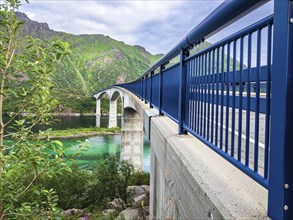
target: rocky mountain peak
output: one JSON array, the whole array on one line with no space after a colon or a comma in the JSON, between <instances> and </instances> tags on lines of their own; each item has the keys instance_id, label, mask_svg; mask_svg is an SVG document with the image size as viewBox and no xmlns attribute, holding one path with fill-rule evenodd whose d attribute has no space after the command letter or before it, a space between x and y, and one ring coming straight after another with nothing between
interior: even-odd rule
<instances>
[{"instance_id":1,"label":"rocky mountain peak","mask_svg":"<svg viewBox=\"0 0 293 220\"><path fill-rule=\"evenodd\" d=\"M16 12L16 15L18 19L25 22L24 29L24 34L27 35L37 38L46 39L44 38L52 37L57 33L53 31L55 30L50 29L48 24L46 23L40 23L36 21L31 20L25 13L20 12Z\"/></svg>"}]
</instances>

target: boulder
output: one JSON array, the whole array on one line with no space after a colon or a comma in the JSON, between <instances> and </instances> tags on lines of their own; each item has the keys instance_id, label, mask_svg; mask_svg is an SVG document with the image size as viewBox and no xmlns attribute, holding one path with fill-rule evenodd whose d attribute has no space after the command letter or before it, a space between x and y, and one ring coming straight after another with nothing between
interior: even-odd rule
<instances>
[{"instance_id":1,"label":"boulder","mask_svg":"<svg viewBox=\"0 0 293 220\"><path fill-rule=\"evenodd\" d=\"M64 216L68 216L79 215L83 214L84 211L80 209L78 209L72 208L74 209L70 209L62 211L62 215Z\"/></svg>"},{"instance_id":2,"label":"boulder","mask_svg":"<svg viewBox=\"0 0 293 220\"><path fill-rule=\"evenodd\" d=\"M136 197L140 195L145 194L145 192L144 188L143 188L139 186L128 186L127 188L127 192L129 193L132 198Z\"/></svg>"},{"instance_id":3,"label":"boulder","mask_svg":"<svg viewBox=\"0 0 293 220\"><path fill-rule=\"evenodd\" d=\"M148 195L150 191L150 186L148 185L143 185L141 186L145 191L147 195Z\"/></svg>"},{"instance_id":4,"label":"boulder","mask_svg":"<svg viewBox=\"0 0 293 220\"><path fill-rule=\"evenodd\" d=\"M133 198L132 202L134 207L144 207L144 206L149 204L149 198L144 194L137 196Z\"/></svg>"},{"instance_id":5,"label":"boulder","mask_svg":"<svg viewBox=\"0 0 293 220\"><path fill-rule=\"evenodd\" d=\"M114 220L137 220L139 217L139 213L140 215L139 209L128 208L119 213L118 217Z\"/></svg>"},{"instance_id":6,"label":"boulder","mask_svg":"<svg viewBox=\"0 0 293 220\"><path fill-rule=\"evenodd\" d=\"M115 209L106 209L102 211L102 216L105 217L113 217L118 215L119 213L119 211Z\"/></svg>"},{"instance_id":7,"label":"boulder","mask_svg":"<svg viewBox=\"0 0 293 220\"><path fill-rule=\"evenodd\" d=\"M112 209L119 210L119 211L124 209L126 206L125 202L121 199L119 198L117 198L112 201L107 203L106 207L108 208L106 209Z\"/></svg>"},{"instance_id":8,"label":"boulder","mask_svg":"<svg viewBox=\"0 0 293 220\"><path fill-rule=\"evenodd\" d=\"M150 212L149 214L149 208L150 210L149 206L146 206L142 208L143 210L143 212L145 216L149 216Z\"/></svg>"}]
</instances>

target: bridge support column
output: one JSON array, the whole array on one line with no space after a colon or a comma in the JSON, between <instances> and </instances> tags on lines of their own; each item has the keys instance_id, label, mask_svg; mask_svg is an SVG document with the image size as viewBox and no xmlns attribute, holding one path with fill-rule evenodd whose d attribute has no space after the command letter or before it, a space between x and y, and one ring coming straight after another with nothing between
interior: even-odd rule
<instances>
[{"instance_id":1,"label":"bridge support column","mask_svg":"<svg viewBox=\"0 0 293 220\"><path fill-rule=\"evenodd\" d=\"M128 160L132 165L133 163L134 168L138 170L143 170L143 136L144 138L143 131L143 124L141 119L136 111L130 108L126 108L123 112L123 117L121 141L121 146L120 159L123 160Z\"/></svg>"},{"instance_id":2,"label":"bridge support column","mask_svg":"<svg viewBox=\"0 0 293 220\"><path fill-rule=\"evenodd\" d=\"M96 127L100 127L101 121L101 103L100 99L96 99Z\"/></svg>"},{"instance_id":3,"label":"bridge support column","mask_svg":"<svg viewBox=\"0 0 293 220\"><path fill-rule=\"evenodd\" d=\"M110 99L109 112L109 123L108 127L110 128L117 127L117 99L113 100Z\"/></svg>"}]
</instances>

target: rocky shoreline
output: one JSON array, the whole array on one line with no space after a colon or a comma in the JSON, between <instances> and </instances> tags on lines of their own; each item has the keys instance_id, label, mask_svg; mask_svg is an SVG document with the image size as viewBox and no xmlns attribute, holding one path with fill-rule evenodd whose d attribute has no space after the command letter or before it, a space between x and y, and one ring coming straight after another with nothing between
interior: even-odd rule
<instances>
[{"instance_id":1,"label":"rocky shoreline","mask_svg":"<svg viewBox=\"0 0 293 220\"><path fill-rule=\"evenodd\" d=\"M150 219L149 212L149 197L150 187L147 185L143 185L139 186L127 186L127 192L129 196L129 200L124 202L121 198L117 198L112 201L107 203L107 204L98 217L100 219L131 220L135 220L139 219L142 220L146 220ZM73 209L64 210L61 215L66 219L89 220L93 220L98 219L93 213L89 213L86 209L79 209L71 208Z\"/></svg>"}]
</instances>

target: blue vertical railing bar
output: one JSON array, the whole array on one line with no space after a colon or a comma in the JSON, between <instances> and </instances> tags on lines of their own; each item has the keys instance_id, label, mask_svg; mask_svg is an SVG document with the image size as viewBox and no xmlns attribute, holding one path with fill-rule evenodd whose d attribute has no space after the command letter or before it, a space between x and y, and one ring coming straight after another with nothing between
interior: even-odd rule
<instances>
[{"instance_id":1,"label":"blue vertical railing bar","mask_svg":"<svg viewBox=\"0 0 293 220\"><path fill-rule=\"evenodd\" d=\"M203 119L204 117L203 133L203 137L207 139L208 139L207 134L206 136L207 124L207 83L208 79L207 81L208 75L207 77L208 71L207 72L208 66L208 54L205 54L204 65L204 69L203 73L204 75L203 79L204 81L204 97L203 101L204 109Z\"/></svg>"},{"instance_id":2,"label":"blue vertical railing bar","mask_svg":"<svg viewBox=\"0 0 293 220\"><path fill-rule=\"evenodd\" d=\"M199 131L198 127L199 123L198 117L197 117L199 113L198 108L199 105L198 104L199 97L198 94L198 62L199 58L197 56L194 61L194 75L193 73L194 78L193 81L195 86L194 97L194 110L195 110L193 114L194 119L193 126L194 124L194 128L193 130L197 132Z\"/></svg>"},{"instance_id":3,"label":"blue vertical railing bar","mask_svg":"<svg viewBox=\"0 0 293 220\"><path fill-rule=\"evenodd\" d=\"M143 79L143 99L145 102L146 96L146 76L144 76Z\"/></svg>"},{"instance_id":4,"label":"blue vertical railing bar","mask_svg":"<svg viewBox=\"0 0 293 220\"><path fill-rule=\"evenodd\" d=\"M196 91L196 95L197 111L195 113L197 120L196 127L197 127L196 129L197 133L200 133L200 128L199 130L200 122L200 103L201 97L200 90L201 92L200 83L200 64L201 58L200 56L196 58L197 67L196 70L196 87L197 87Z\"/></svg>"},{"instance_id":5,"label":"blue vertical railing bar","mask_svg":"<svg viewBox=\"0 0 293 220\"><path fill-rule=\"evenodd\" d=\"M143 100L143 78L142 76L140 83L141 84L140 89L141 96L141 100Z\"/></svg>"},{"instance_id":6,"label":"blue vertical railing bar","mask_svg":"<svg viewBox=\"0 0 293 220\"><path fill-rule=\"evenodd\" d=\"M201 83L200 81L201 93L200 91L201 96L201 100L200 104L201 102L200 115L200 133L202 137L204 133L204 129L206 128L203 127L204 121L203 123L204 117L203 118L204 114L204 73L205 59L205 55L204 53L201 57L201 64L200 64L202 68L201 69L200 75Z\"/></svg>"},{"instance_id":7,"label":"blue vertical railing bar","mask_svg":"<svg viewBox=\"0 0 293 220\"><path fill-rule=\"evenodd\" d=\"M142 85L143 81L143 76L140 80L140 85L141 83L140 88L140 98L142 101L143 97L143 83Z\"/></svg>"},{"instance_id":8,"label":"blue vertical railing bar","mask_svg":"<svg viewBox=\"0 0 293 220\"><path fill-rule=\"evenodd\" d=\"M144 90L144 82L143 78L145 77L142 77L141 80L141 99L143 102Z\"/></svg>"},{"instance_id":9,"label":"blue vertical railing bar","mask_svg":"<svg viewBox=\"0 0 293 220\"><path fill-rule=\"evenodd\" d=\"M270 100L271 96L271 61L272 55L271 57L272 45L272 25L269 25L268 27L267 36L268 34L267 47L267 68L268 68L267 72L266 91L266 110L265 129L265 143L264 162L264 178L267 178L268 176L268 158L269 150L270 130L270 119L271 121L270 114L271 104Z\"/></svg>"},{"instance_id":10,"label":"blue vertical railing bar","mask_svg":"<svg viewBox=\"0 0 293 220\"><path fill-rule=\"evenodd\" d=\"M186 116L186 122L185 122L188 127L190 127L192 126L191 121L192 123L191 117L192 111L193 113L192 104L192 72L193 74L192 66L192 62L187 62L186 64L188 68L187 71L187 83L186 90L187 94L186 101L188 108L188 112L187 110L185 114Z\"/></svg>"},{"instance_id":11,"label":"blue vertical railing bar","mask_svg":"<svg viewBox=\"0 0 293 220\"><path fill-rule=\"evenodd\" d=\"M245 165L248 166L249 166L249 162L250 142L250 96L251 84L250 80L251 68L251 62L252 56L251 58L252 52L252 36L251 32L248 36L248 66L247 85L247 89L246 93L247 93L246 97L247 99L246 118L246 139L245 158Z\"/></svg>"},{"instance_id":12,"label":"blue vertical railing bar","mask_svg":"<svg viewBox=\"0 0 293 220\"><path fill-rule=\"evenodd\" d=\"M163 77L162 77L164 66L162 65L160 66L159 79L159 109L158 107L159 111L159 115L162 115L162 97L163 89L162 91L163 85L162 86L163 82Z\"/></svg>"},{"instance_id":13,"label":"blue vertical railing bar","mask_svg":"<svg viewBox=\"0 0 293 220\"><path fill-rule=\"evenodd\" d=\"M146 104L147 102L147 90L148 92L147 83L147 79L148 75L145 75L144 82L144 87L145 85L144 90L144 100Z\"/></svg>"},{"instance_id":14,"label":"blue vertical railing bar","mask_svg":"<svg viewBox=\"0 0 293 220\"><path fill-rule=\"evenodd\" d=\"M190 60L192 61L188 62L190 66L190 72L189 76L190 86L189 90L190 92L190 96L189 100L190 104L189 123L189 128L190 126L193 130L194 128L194 122L195 104L195 93L196 95L195 88L195 81L194 83L195 77L195 69L194 71L195 65L195 60Z\"/></svg>"},{"instance_id":15,"label":"blue vertical railing bar","mask_svg":"<svg viewBox=\"0 0 293 220\"><path fill-rule=\"evenodd\" d=\"M256 88L255 94L256 98L256 102L255 121L255 127L254 146L254 171L257 172L258 172L258 165L259 143L259 118L260 94L260 82L259 78L261 65L261 30L258 30L257 33L257 69L255 86Z\"/></svg>"},{"instance_id":16,"label":"blue vertical railing bar","mask_svg":"<svg viewBox=\"0 0 293 220\"><path fill-rule=\"evenodd\" d=\"M153 80L154 71L151 71L150 76L150 97L149 102L150 108L153 108L152 94Z\"/></svg>"},{"instance_id":17,"label":"blue vertical railing bar","mask_svg":"<svg viewBox=\"0 0 293 220\"><path fill-rule=\"evenodd\" d=\"M236 65L236 55L237 43L235 39L233 42L233 67L232 84L232 115L231 124L232 122L231 131L231 156L234 157L234 148L235 130L235 105L236 87L235 83Z\"/></svg>"},{"instance_id":18,"label":"blue vertical railing bar","mask_svg":"<svg viewBox=\"0 0 293 220\"><path fill-rule=\"evenodd\" d=\"M217 80L216 85L216 114L215 131L215 146L218 146L218 131L219 125L218 127L219 121L219 92L220 76L219 72L220 70L220 64L219 66L220 60L220 48L215 49L217 50L217 65L216 69L217 77L216 75Z\"/></svg>"},{"instance_id":19,"label":"blue vertical railing bar","mask_svg":"<svg viewBox=\"0 0 293 220\"><path fill-rule=\"evenodd\" d=\"M238 155L238 161L241 161L242 145L242 116L243 94L243 84L242 80L243 70L244 48L244 39L242 36L240 39L240 66L239 85L239 106L238 125L238 152L237 157Z\"/></svg>"},{"instance_id":20,"label":"blue vertical railing bar","mask_svg":"<svg viewBox=\"0 0 293 220\"><path fill-rule=\"evenodd\" d=\"M210 129L212 125L211 124L211 75L212 77L211 72L211 63L212 51L209 52L208 62L209 60L208 65L208 94L207 93L208 99L208 112L207 123L208 121L207 126L207 134L208 136L207 138L210 142L211 140Z\"/></svg>"},{"instance_id":21,"label":"blue vertical railing bar","mask_svg":"<svg viewBox=\"0 0 293 220\"><path fill-rule=\"evenodd\" d=\"M197 93L196 76L196 58L194 61L193 59L191 64L192 66L191 79L192 89L191 87L192 96L191 94L192 104L191 121L191 126L193 130L196 130L196 115L195 115L197 111L196 110L196 97Z\"/></svg>"},{"instance_id":22,"label":"blue vertical railing bar","mask_svg":"<svg viewBox=\"0 0 293 220\"><path fill-rule=\"evenodd\" d=\"M225 76L224 72L225 60L225 46L223 45L221 49L221 107L220 124L220 149L224 148L223 147L223 134L224 126L223 128L224 114L224 86Z\"/></svg>"},{"instance_id":23,"label":"blue vertical railing bar","mask_svg":"<svg viewBox=\"0 0 293 220\"><path fill-rule=\"evenodd\" d=\"M196 82L197 90L196 95L197 95L196 99L197 107L197 111L195 113L197 120L197 124L196 122L197 130L196 128L197 133L200 133L200 107L201 97L200 78L200 67L201 57L199 57L201 56L197 57L196 62L197 60L196 77Z\"/></svg>"},{"instance_id":24,"label":"blue vertical railing bar","mask_svg":"<svg viewBox=\"0 0 293 220\"><path fill-rule=\"evenodd\" d=\"M208 106L207 115L207 140L211 141L210 140L210 126L211 128L210 123L210 102L211 104L210 97L211 99L210 94L211 87L210 89L211 83L211 53L210 51L208 58L208 83L207 81L208 85L208 92L207 96L208 98L207 102Z\"/></svg>"},{"instance_id":25,"label":"blue vertical railing bar","mask_svg":"<svg viewBox=\"0 0 293 220\"><path fill-rule=\"evenodd\" d=\"M213 50L212 53L212 66L211 64L212 72L211 71L212 76L211 80L212 86L212 102L211 119L211 138L210 142L213 143L214 141L214 113L215 93L214 95L215 89L214 91L215 87L215 82L216 84L215 75L215 50Z\"/></svg>"},{"instance_id":26,"label":"blue vertical railing bar","mask_svg":"<svg viewBox=\"0 0 293 220\"><path fill-rule=\"evenodd\" d=\"M225 79L226 77L226 124L225 141L225 152L228 153L229 145L229 105L230 93L229 89L230 85L229 84L230 66L230 41L227 45L227 73Z\"/></svg>"}]
</instances>

